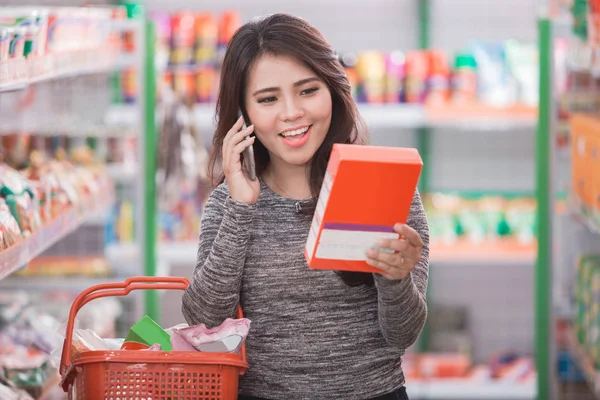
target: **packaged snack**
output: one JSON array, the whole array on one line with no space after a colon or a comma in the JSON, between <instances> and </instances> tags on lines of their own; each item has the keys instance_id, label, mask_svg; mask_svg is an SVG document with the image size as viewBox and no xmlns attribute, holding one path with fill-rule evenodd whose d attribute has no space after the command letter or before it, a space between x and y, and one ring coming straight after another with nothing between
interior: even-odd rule
<instances>
[{"instance_id":1,"label":"packaged snack","mask_svg":"<svg viewBox=\"0 0 600 400\"><path fill-rule=\"evenodd\" d=\"M227 318L220 326L210 329L205 326L205 324L201 324L179 330L174 330L175 335L179 334L185 341L195 349L202 352L239 352L249 332L251 321L245 318L239 319L235 319Z\"/></svg>"},{"instance_id":2,"label":"packaged snack","mask_svg":"<svg viewBox=\"0 0 600 400\"><path fill-rule=\"evenodd\" d=\"M33 190L26 180L22 175L5 164L0 164L0 197L4 198L17 222L23 234L30 234L41 226L41 222L39 210L39 200L35 198Z\"/></svg>"},{"instance_id":3,"label":"packaged snack","mask_svg":"<svg viewBox=\"0 0 600 400\"><path fill-rule=\"evenodd\" d=\"M22 238L19 226L17 222L10 211L10 210L4 199L0 198L0 250L8 248L15 244Z\"/></svg>"}]
</instances>

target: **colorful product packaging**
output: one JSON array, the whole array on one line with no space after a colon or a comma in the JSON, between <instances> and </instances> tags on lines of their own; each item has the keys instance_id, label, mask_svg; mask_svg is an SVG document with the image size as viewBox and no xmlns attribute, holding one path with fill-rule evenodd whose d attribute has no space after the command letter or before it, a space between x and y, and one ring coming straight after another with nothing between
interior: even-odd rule
<instances>
[{"instance_id":1,"label":"colorful product packaging","mask_svg":"<svg viewBox=\"0 0 600 400\"><path fill-rule=\"evenodd\" d=\"M401 103L403 100L405 88L405 76L406 58L403 52L399 51L393 51L385 56L386 63L385 82L385 90L384 101L387 103Z\"/></svg>"},{"instance_id":2,"label":"colorful product packaging","mask_svg":"<svg viewBox=\"0 0 600 400\"><path fill-rule=\"evenodd\" d=\"M477 67L475 59L469 52L464 52L456 55L455 59L454 70L451 79L451 102L458 105L463 105L474 104L477 100Z\"/></svg>"},{"instance_id":3,"label":"colorful product packaging","mask_svg":"<svg viewBox=\"0 0 600 400\"><path fill-rule=\"evenodd\" d=\"M412 51L407 53L406 62L405 103L423 103L426 97L427 85L427 79L429 72L429 61L426 53L422 51Z\"/></svg>"},{"instance_id":4,"label":"colorful product packaging","mask_svg":"<svg viewBox=\"0 0 600 400\"><path fill-rule=\"evenodd\" d=\"M356 65L356 69L361 82L359 89L359 99L369 103L384 103L385 87L386 66L384 57L381 52L373 51L364 51L359 54L358 60Z\"/></svg>"},{"instance_id":5,"label":"colorful product packaging","mask_svg":"<svg viewBox=\"0 0 600 400\"><path fill-rule=\"evenodd\" d=\"M422 166L422 160L417 150L410 148L385 147L334 144L305 249L305 256L311 269L321 269L373 272L378 270L366 264L366 251L376 245L379 240L386 238L396 239L400 236L394 231L393 226L397 223L405 223L413 200Z\"/></svg>"},{"instance_id":6,"label":"colorful product packaging","mask_svg":"<svg viewBox=\"0 0 600 400\"><path fill-rule=\"evenodd\" d=\"M428 51L429 59L429 73L427 79L427 92L425 101L428 105L435 106L440 106L445 104L449 101L450 71L449 66L447 62L447 58L445 54L439 51Z\"/></svg>"}]
</instances>

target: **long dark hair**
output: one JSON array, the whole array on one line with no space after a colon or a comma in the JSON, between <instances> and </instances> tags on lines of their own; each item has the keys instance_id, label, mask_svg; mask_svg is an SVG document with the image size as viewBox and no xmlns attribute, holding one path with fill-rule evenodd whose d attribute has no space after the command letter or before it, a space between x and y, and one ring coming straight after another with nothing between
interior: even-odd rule
<instances>
[{"instance_id":1,"label":"long dark hair","mask_svg":"<svg viewBox=\"0 0 600 400\"><path fill-rule=\"evenodd\" d=\"M331 92L332 102L332 117L330 127L325 139L311 160L309 171L309 184L312 196L317 199L326 171L333 143L358 144L367 144L367 132L351 94L351 88L345 72L334 50L317 29L302 19L291 15L279 13L246 23L237 31L230 42L222 64L219 90L216 107L217 126L213 141L213 148L209 158L208 173L215 186L223 182L225 178L221 168L223 140L239 116L240 109L247 122L248 118L244 102L249 70L262 55L284 55L293 57L303 63L325 82ZM254 144L256 171L258 176L262 175L266 169L270 160L268 151L257 137ZM348 285L373 284L372 274L341 272L341 277Z\"/></svg>"}]
</instances>

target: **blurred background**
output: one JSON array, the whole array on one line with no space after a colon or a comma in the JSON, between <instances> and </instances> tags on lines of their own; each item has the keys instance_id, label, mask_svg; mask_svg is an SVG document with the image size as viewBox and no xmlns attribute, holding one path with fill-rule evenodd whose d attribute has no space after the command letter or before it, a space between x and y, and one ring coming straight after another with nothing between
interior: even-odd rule
<instances>
[{"instance_id":1,"label":"blurred background","mask_svg":"<svg viewBox=\"0 0 600 400\"><path fill-rule=\"evenodd\" d=\"M10 399L17 386L34 398L61 399L55 364L71 304L78 293L95 284L124 280L131 275L191 276L195 266L199 226L205 200L212 190L204 170L215 124L214 104L221 60L235 29L255 17L277 12L290 12L313 23L336 49L352 85L354 97L370 131L372 144L418 148L425 164L419 182L431 228L429 320L417 344L408 351L403 364L410 399L581 400L600 398L600 73L600 1L590 0L320 0L288 1L184 0L131 2L59 0L4 0L0 6L0 288L0 399ZM146 314L166 328L182 322L179 292L135 292L126 297L99 299L80 310L77 327L94 330L101 337L123 337L138 319Z\"/></svg>"}]
</instances>

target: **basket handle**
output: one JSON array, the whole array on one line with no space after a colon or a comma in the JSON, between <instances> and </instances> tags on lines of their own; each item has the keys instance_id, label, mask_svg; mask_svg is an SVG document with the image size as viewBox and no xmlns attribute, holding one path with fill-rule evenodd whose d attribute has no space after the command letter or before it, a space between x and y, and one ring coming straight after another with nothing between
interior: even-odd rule
<instances>
[{"instance_id":1,"label":"basket handle","mask_svg":"<svg viewBox=\"0 0 600 400\"><path fill-rule=\"evenodd\" d=\"M72 304L70 312L63 345L60 367L60 373L64 374L67 370L71 362L71 352L72 340L75 318L80 309L85 305L91 301L99 298L125 296L134 290L162 290L166 289L175 290L184 290L189 286L189 282L186 278L180 277L159 277L137 276L128 278L123 282L106 283L93 286L80 293ZM237 307L236 318L243 318L241 307ZM246 350L244 344L241 351L243 360L246 361Z\"/></svg>"}]
</instances>

